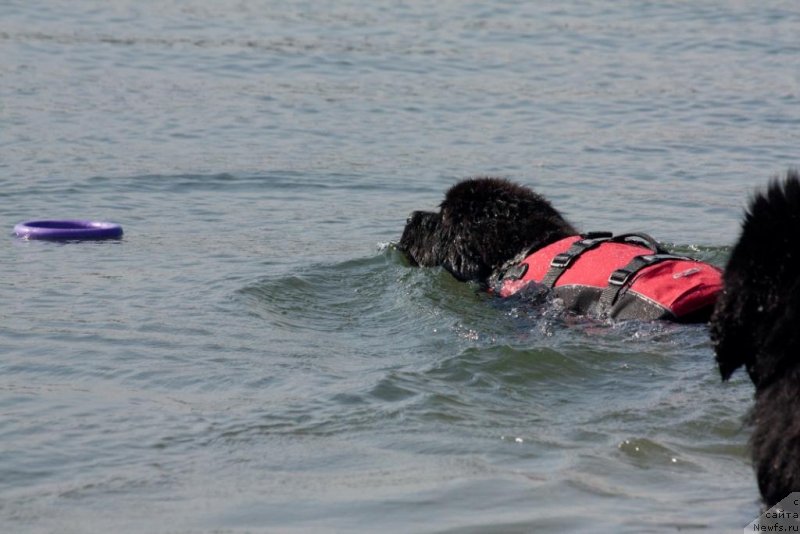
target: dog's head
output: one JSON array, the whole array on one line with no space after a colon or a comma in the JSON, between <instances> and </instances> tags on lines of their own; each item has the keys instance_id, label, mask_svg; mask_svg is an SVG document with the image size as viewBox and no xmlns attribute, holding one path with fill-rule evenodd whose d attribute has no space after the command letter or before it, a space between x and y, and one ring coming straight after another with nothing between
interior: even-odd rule
<instances>
[{"instance_id":1,"label":"dog's head","mask_svg":"<svg viewBox=\"0 0 800 534\"><path fill-rule=\"evenodd\" d=\"M737 368L744 365L757 387L772 381L780 373L800 362L800 355L793 354L800 346L800 176L797 171L790 171L783 182L774 181L765 193L758 194L751 202L744 219L740 238L733 249L724 273L724 290L716 306L711 322L711 334L721 375L726 381ZM789 357L798 361L788 361Z\"/></svg>"},{"instance_id":2,"label":"dog's head","mask_svg":"<svg viewBox=\"0 0 800 534\"><path fill-rule=\"evenodd\" d=\"M425 267L442 266L460 280L485 282L495 269L521 252L538 249L560 239L578 233L544 198L527 188L499 178L474 178L460 182L448 190L438 212L414 212L408 220L398 246L413 264Z\"/></svg>"}]
</instances>

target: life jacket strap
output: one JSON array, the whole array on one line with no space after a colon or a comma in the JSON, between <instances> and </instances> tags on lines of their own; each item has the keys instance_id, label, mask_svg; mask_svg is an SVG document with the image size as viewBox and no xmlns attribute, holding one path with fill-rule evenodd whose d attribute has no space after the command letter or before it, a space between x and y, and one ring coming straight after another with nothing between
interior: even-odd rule
<instances>
[{"instance_id":1,"label":"life jacket strap","mask_svg":"<svg viewBox=\"0 0 800 534\"><path fill-rule=\"evenodd\" d=\"M616 270L609 276L608 284L601 294L598 304L598 313L605 314L613 306L619 297L622 291L632 280L636 274L644 268L660 262L669 260L696 261L689 257L665 253L657 253L653 254L635 256L626 266Z\"/></svg>"},{"instance_id":2,"label":"life jacket strap","mask_svg":"<svg viewBox=\"0 0 800 534\"><path fill-rule=\"evenodd\" d=\"M576 259L585 252L597 247L604 242L611 240L613 234L610 232L590 232L581 235L582 239L573 243L567 251L556 255L551 261L549 269L540 283L549 288L553 288L557 280Z\"/></svg>"}]
</instances>

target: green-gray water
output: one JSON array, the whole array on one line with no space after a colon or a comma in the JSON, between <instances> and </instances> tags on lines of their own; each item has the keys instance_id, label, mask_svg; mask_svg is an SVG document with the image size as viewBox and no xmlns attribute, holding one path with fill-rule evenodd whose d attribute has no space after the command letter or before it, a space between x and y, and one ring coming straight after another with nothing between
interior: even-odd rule
<instances>
[{"instance_id":1,"label":"green-gray water","mask_svg":"<svg viewBox=\"0 0 800 534\"><path fill-rule=\"evenodd\" d=\"M97 218L120 222L127 232L120 242L56 244L5 238L0 263L0 529L4 532L611 532L738 531L759 513L758 492L747 456L745 417L753 391L744 375L721 385L705 327L652 323L601 324L487 296L439 271L408 268L392 247L410 210L434 208L449 185L466 175L497 174L534 186L584 230L647 231L677 249L723 265L750 191L797 161L800 118L800 9L792 2L501 2L486 4L459 2L78 2L6 2L0 5L0 227L35 218Z\"/></svg>"}]
</instances>

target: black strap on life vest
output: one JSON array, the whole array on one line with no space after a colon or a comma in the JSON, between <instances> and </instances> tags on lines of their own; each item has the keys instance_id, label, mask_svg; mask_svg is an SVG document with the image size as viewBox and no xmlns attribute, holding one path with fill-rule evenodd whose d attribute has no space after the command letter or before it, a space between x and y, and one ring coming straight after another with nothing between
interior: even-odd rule
<instances>
[{"instance_id":1,"label":"black strap on life vest","mask_svg":"<svg viewBox=\"0 0 800 534\"><path fill-rule=\"evenodd\" d=\"M615 270L609 277L607 287L603 290L598 303L598 312L602 314L606 313L614 304L617 300L622 290L634 276L637 273L644 268L666 260L692 260L689 257L665 253L656 253L654 254L642 255L634 257L625 267Z\"/></svg>"},{"instance_id":2,"label":"black strap on life vest","mask_svg":"<svg viewBox=\"0 0 800 534\"><path fill-rule=\"evenodd\" d=\"M547 287L552 288L557 280L563 273L581 254L598 246L602 243L610 240L613 234L610 232L590 232L581 235L582 239L573 243L567 251L556 255L551 261L549 270L543 278L541 283Z\"/></svg>"},{"instance_id":3,"label":"black strap on life vest","mask_svg":"<svg viewBox=\"0 0 800 534\"><path fill-rule=\"evenodd\" d=\"M501 275L500 280L505 281L509 281L522 279L527 272L529 266L525 263L519 263L512 266L505 270Z\"/></svg>"},{"instance_id":4,"label":"black strap on life vest","mask_svg":"<svg viewBox=\"0 0 800 534\"><path fill-rule=\"evenodd\" d=\"M664 254L668 253L657 241L647 234L641 233L628 233L615 236L609 232L590 232L581 235L582 239L572 244L568 250L555 256L551 261L550 267L542 280L542 284L549 288L553 288L558 279L581 254L598 246L605 242L616 242L642 245L650 250L655 254Z\"/></svg>"}]
</instances>

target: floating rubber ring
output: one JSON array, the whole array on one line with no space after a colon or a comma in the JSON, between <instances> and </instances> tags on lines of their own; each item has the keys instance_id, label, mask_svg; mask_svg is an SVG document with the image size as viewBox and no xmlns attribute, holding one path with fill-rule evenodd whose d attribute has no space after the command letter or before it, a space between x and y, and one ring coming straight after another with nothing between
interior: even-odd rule
<instances>
[{"instance_id":1,"label":"floating rubber ring","mask_svg":"<svg viewBox=\"0 0 800 534\"><path fill-rule=\"evenodd\" d=\"M56 240L95 240L119 238L123 233L122 228L119 224L101 221L77 220L39 220L25 222L15 225L14 232L16 236L25 239Z\"/></svg>"}]
</instances>

